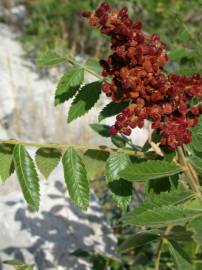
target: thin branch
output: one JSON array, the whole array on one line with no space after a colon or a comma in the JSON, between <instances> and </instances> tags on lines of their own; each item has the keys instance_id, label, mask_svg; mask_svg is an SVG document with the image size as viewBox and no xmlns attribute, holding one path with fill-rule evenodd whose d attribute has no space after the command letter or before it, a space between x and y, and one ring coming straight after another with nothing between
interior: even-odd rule
<instances>
[{"instance_id":1,"label":"thin branch","mask_svg":"<svg viewBox=\"0 0 202 270\"><path fill-rule=\"evenodd\" d=\"M160 268L160 262L161 252L164 242L164 238L162 237L159 242L157 249L156 257L155 264L155 270L159 270Z\"/></svg>"},{"instance_id":2,"label":"thin branch","mask_svg":"<svg viewBox=\"0 0 202 270\"><path fill-rule=\"evenodd\" d=\"M84 65L77 62L73 57L69 56L66 57L66 58L69 63L73 65L77 66L84 69L86 71L97 78L101 80L103 80L103 77L97 73L95 72L91 69Z\"/></svg>"},{"instance_id":3,"label":"thin branch","mask_svg":"<svg viewBox=\"0 0 202 270\"><path fill-rule=\"evenodd\" d=\"M161 149L157 144L152 141L152 132L153 132L151 127L151 123L150 122L148 129L148 142L153 150L154 150L156 154L162 157L164 157L164 154Z\"/></svg>"},{"instance_id":4,"label":"thin branch","mask_svg":"<svg viewBox=\"0 0 202 270\"><path fill-rule=\"evenodd\" d=\"M182 147L178 147L177 149L178 159L179 164L183 167L185 176L186 176L189 184L192 190L194 191L201 202L202 204L202 194L201 192L199 183L197 175L193 167L190 167L189 163L188 163L184 154L183 148Z\"/></svg>"},{"instance_id":5,"label":"thin branch","mask_svg":"<svg viewBox=\"0 0 202 270\"><path fill-rule=\"evenodd\" d=\"M84 151L89 150L97 150L110 153L120 152L125 154L133 156L144 157L144 153L140 151L136 151L128 149L119 148L114 148L102 146L81 145L70 144L68 144L44 143L46 144L34 142L29 142L17 140L0 140L0 144L8 144L15 145L20 144L28 147L41 148L51 148L64 149L73 148Z\"/></svg>"},{"instance_id":6,"label":"thin branch","mask_svg":"<svg viewBox=\"0 0 202 270\"><path fill-rule=\"evenodd\" d=\"M172 228L172 226L167 226L167 228L166 228L164 233L161 237L161 238L157 247L156 257L155 264L155 268L153 269L157 270L160 270L160 261L162 249L163 246L165 241L165 236L169 233Z\"/></svg>"},{"instance_id":7,"label":"thin branch","mask_svg":"<svg viewBox=\"0 0 202 270\"><path fill-rule=\"evenodd\" d=\"M188 162L187 165L192 175L196 185L200 185L198 176L195 170L191 164L191 163Z\"/></svg>"}]
</instances>

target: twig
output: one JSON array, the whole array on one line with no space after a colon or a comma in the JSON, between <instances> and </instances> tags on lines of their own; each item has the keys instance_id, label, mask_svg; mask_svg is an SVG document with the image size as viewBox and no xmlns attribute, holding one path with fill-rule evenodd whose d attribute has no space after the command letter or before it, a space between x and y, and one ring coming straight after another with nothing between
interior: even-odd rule
<instances>
[{"instance_id":1,"label":"twig","mask_svg":"<svg viewBox=\"0 0 202 270\"><path fill-rule=\"evenodd\" d=\"M102 146L81 145L69 144L64 144L48 143L50 144L44 143L46 144L34 142L29 142L17 140L0 140L0 144L8 144L15 145L19 144L30 147L39 148L47 148L54 149L52 148L63 149L74 148L80 150L86 151L87 150L98 150L100 151L112 153L119 152L129 155L134 156L144 157L144 153L140 151L136 151L127 149L119 148L113 148Z\"/></svg>"},{"instance_id":2,"label":"twig","mask_svg":"<svg viewBox=\"0 0 202 270\"><path fill-rule=\"evenodd\" d=\"M157 144L152 141L152 132L153 132L151 127L151 123L150 122L148 129L148 142L151 146L153 150L154 150L156 154L162 157L164 157L164 154L161 149Z\"/></svg>"},{"instance_id":3,"label":"twig","mask_svg":"<svg viewBox=\"0 0 202 270\"><path fill-rule=\"evenodd\" d=\"M159 270L160 268L160 260L162 247L164 243L164 238L162 237L159 242L157 249L156 257L155 264L155 270Z\"/></svg>"},{"instance_id":4,"label":"twig","mask_svg":"<svg viewBox=\"0 0 202 270\"><path fill-rule=\"evenodd\" d=\"M69 56L66 57L66 58L69 63L71 64L79 67L82 68L92 75L96 77L101 80L103 80L103 77L97 73L95 72L91 69L84 65L77 62L73 57Z\"/></svg>"},{"instance_id":5,"label":"twig","mask_svg":"<svg viewBox=\"0 0 202 270\"><path fill-rule=\"evenodd\" d=\"M178 160L179 164L183 167L185 175L186 175L188 182L193 191L194 191L201 202L202 204L202 194L201 192L199 183L197 175L195 172L194 168L191 166L189 164L186 160L182 147L178 147L177 150L178 156Z\"/></svg>"},{"instance_id":6,"label":"twig","mask_svg":"<svg viewBox=\"0 0 202 270\"><path fill-rule=\"evenodd\" d=\"M165 235L167 235L170 231L172 228L172 226L168 226L165 231L163 235L162 235L158 245L157 248L156 256L155 265L155 270L159 270L160 268L160 260L162 249L165 239Z\"/></svg>"}]
</instances>

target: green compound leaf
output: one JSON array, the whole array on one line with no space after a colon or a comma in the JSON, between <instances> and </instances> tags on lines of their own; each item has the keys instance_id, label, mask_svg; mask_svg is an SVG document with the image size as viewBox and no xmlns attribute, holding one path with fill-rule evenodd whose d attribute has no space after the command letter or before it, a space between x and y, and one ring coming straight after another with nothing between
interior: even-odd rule
<instances>
[{"instance_id":1,"label":"green compound leaf","mask_svg":"<svg viewBox=\"0 0 202 270\"><path fill-rule=\"evenodd\" d=\"M83 160L87 171L87 175L88 179L96 179L96 177L103 176L104 176L105 172L105 163L109 156L109 154L110 153L99 150L90 149L85 152L83 156Z\"/></svg>"},{"instance_id":2,"label":"green compound leaf","mask_svg":"<svg viewBox=\"0 0 202 270\"><path fill-rule=\"evenodd\" d=\"M95 104L98 100L101 93L101 82L99 81L97 81L83 86L73 101L70 108L68 116L68 123L69 123L79 117L82 116L88 112Z\"/></svg>"},{"instance_id":3,"label":"green compound leaf","mask_svg":"<svg viewBox=\"0 0 202 270\"><path fill-rule=\"evenodd\" d=\"M155 241L159 239L161 237L158 235L153 233L147 232L141 232L131 236L118 247L119 252L123 252L143 246Z\"/></svg>"},{"instance_id":4,"label":"green compound leaf","mask_svg":"<svg viewBox=\"0 0 202 270\"><path fill-rule=\"evenodd\" d=\"M112 198L114 202L117 206L119 208L124 212L126 211L132 199L132 183L122 179L118 180L116 180L110 183L109 184L109 188L111 192Z\"/></svg>"},{"instance_id":5,"label":"green compound leaf","mask_svg":"<svg viewBox=\"0 0 202 270\"><path fill-rule=\"evenodd\" d=\"M190 162L193 166L197 172L198 174L202 175L202 159L196 156L192 156L188 158Z\"/></svg>"},{"instance_id":6,"label":"green compound leaf","mask_svg":"<svg viewBox=\"0 0 202 270\"><path fill-rule=\"evenodd\" d=\"M14 161L15 167L20 185L24 195L24 197L28 204L32 206L34 209L38 210L39 208L40 197L39 190L40 189L39 184L39 180L35 167L34 163L31 157L27 151L26 150L24 146L19 144L15 146L14 151Z\"/></svg>"},{"instance_id":7,"label":"green compound leaf","mask_svg":"<svg viewBox=\"0 0 202 270\"><path fill-rule=\"evenodd\" d=\"M189 270L193 269L192 264L190 259L183 249L174 241L169 241L167 242L168 248L173 259L175 264L176 270Z\"/></svg>"},{"instance_id":8,"label":"green compound leaf","mask_svg":"<svg viewBox=\"0 0 202 270\"><path fill-rule=\"evenodd\" d=\"M83 83L84 77L84 69L80 68L75 68L64 73L57 86L56 92L55 95L55 105L61 104L62 103L68 100L74 96L80 88L81 84Z\"/></svg>"},{"instance_id":9,"label":"green compound leaf","mask_svg":"<svg viewBox=\"0 0 202 270\"><path fill-rule=\"evenodd\" d=\"M3 182L5 182L10 175L14 172L13 155L13 153L14 145L6 144L0 144L0 180Z\"/></svg>"},{"instance_id":10,"label":"green compound leaf","mask_svg":"<svg viewBox=\"0 0 202 270\"><path fill-rule=\"evenodd\" d=\"M16 270L32 270L34 269L34 265L31 265L25 264L21 262L14 260L10 260L8 261L4 261L3 264L9 265L15 267Z\"/></svg>"},{"instance_id":11,"label":"green compound leaf","mask_svg":"<svg viewBox=\"0 0 202 270\"><path fill-rule=\"evenodd\" d=\"M101 253L96 253L91 251L87 251L82 249L78 249L73 252L69 254L79 258L88 258L88 259L92 264L92 270L102 270L107 268L105 267L109 267L110 269L117 270L121 270L121 261L118 257L106 255Z\"/></svg>"},{"instance_id":12,"label":"green compound leaf","mask_svg":"<svg viewBox=\"0 0 202 270\"><path fill-rule=\"evenodd\" d=\"M60 160L61 156L61 151L57 150L59 149L47 148L41 148L36 151L35 159L36 163L39 170L43 175L47 180L48 178L52 172L57 166Z\"/></svg>"},{"instance_id":13,"label":"green compound leaf","mask_svg":"<svg viewBox=\"0 0 202 270\"><path fill-rule=\"evenodd\" d=\"M106 105L100 113L98 117L99 122L105 119L106 118L116 115L119 113L130 104L129 103L128 101L126 102L116 103L112 102Z\"/></svg>"},{"instance_id":14,"label":"green compound leaf","mask_svg":"<svg viewBox=\"0 0 202 270\"><path fill-rule=\"evenodd\" d=\"M37 61L37 64L40 66L52 66L61 64L65 62L66 62L66 58L61 56L54 51L48 51L46 52L42 55L40 57Z\"/></svg>"},{"instance_id":15,"label":"green compound leaf","mask_svg":"<svg viewBox=\"0 0 202 270\"><path fill-rule=\"evenodd\" d=\"M130 217L137 217L137 221L139 216L146 213L147 210L150 215L150 211L156 211L158 214L159 208L161 211L161 207L169 206L173 206L184 203L185 201L190 200L194 198L194 194L192 192L180 190L173 190L170 192L161 192L161 193L157 195L155 194L151 194L145 199L144 203L141 204L132 211L129 213ZM158 222L158 217L157 220Z\"/></svg>"},{"instance_id":16,"label":"green compound leaf","mask_svg":"<svg viewBox=\"0 0 202 270\"><path fill-rule=\"evenodd\" d=\"M179 206L170 205L166 206L165 205L161 207L157 207L150 209L144 209L146 210L142 212L135 211L135 210L126 215L123 219L125 223L138 226L158 227L162 227L172 225L172 226L177 225L182 225L191 220L197 217L202 215L202 211L196 210L186 209Z\"/></svg>"},{"instance_id":17,"label":"green compound leaf","mask_svg":"<svg viewBox=\"0 0 202 270\"><path fill-rule=\"evenodd\" d=\"M138 164L134 165L130 165L122 171L120 173L120 177L121 177L129 181L146 181L148 180L161 178L177 174L181 172L182 168L173 163L165 162L167 161L153 160L149 160L151 161L142 162Z\"/></svg>"},{"instance_id":18,"label":"green compound leaf","mask_svg":"<svg viewBox=\"0 0 202 270\"><path fill-rule=\"evenodd\" d=\"M132 183L122 179L120 179L119 174L119 172L128 166L131 162L128 156L125 155L121 153L117 153L110 156L106 163L106 179L110 189L112 196L113 200L118 207L123 211L126 211L129 204L130 204L132 197Z\"/></svg>"},{"instance_id":19,"label":"green compound leaf","mask_svg":"<svg viewBox=\"0 0 202 270\"><path fill-rule=\"evenodd\" d=\"M190 200L195 197L194 193L188 191L174 190L170 192L161 192L160 194L156 195L157 194L152 194L147 197L146 197L145 201L136 208L130 213L139 214L144 213L145 210L149 210L157 208L164 206L172 205L176 205L181 204L188 200Z\"/></svg>"},{"instance_id":20,"label":"green compound leaf","mask_svg":"<svg viewBox=\"0 0 202 270\"><path fill-rule=\"evenodd\" d=\"M108 138L111 137L111 141L116 147L120 148L124 148L129 141L129 139L122 137L118 135L112 136L109 132L110 126L108 125L102 124L98 124L94 123L89 125L93 130L101 136Z\"/></svg>"},{"instance_id":21,"label":"green compound leaf","mask_svg":"<svg viewBox=\"0 0 202 270\"><path fill-rule=\"evenodd\" d=\"M194 238L197 243L198 241L198 244L202 246L202 217L199 217L193 220L189 223L188 228L194 232Z\"/></svg>"},{"instance_id":22,"label":"green compound leaf","mask_svg":"<svg viewBox=\"0 0 202 270\"><path fill-rule=\"evenodd\" d=\"M116 147L120 148L124 148L128 142L128 139L117 135L113 136L111 136L111 141Z\"/></svg>"},{"instance_id":23,"label":"green compound leaf","mask_svg":"<svg viewBox=\"0 0 202 270\"><path fill-rule=\"evenodd\" d=\"M87 175L86 171L85 166L82 160L75 150L73 148L69 148L65 153L62 160L63 164L65 181L71 200L74 202L77 207L84 211L88 209L89 203L89 184L87 179Z\"/></svg>"},{"instance_id":24,"label":"green compound leaf","mask_svg":"<svg viewBox=\"0 0 202 270\"><path fill-rule=\"evenodd\" d=\"M174 189L169 192L162 192L159 194L154 194L152 193L147 196L143 204L142 204L137 208L141 208L142 205L144 209L147 208L147 209L151 208L158 207L165 205L176 205L184 203L185 201L193 199L195 196L195 194L193 192L185 190L178 189Z\"/></svg>"},{"instance_id":25,"label":"green compound leaf","mask_svg":"<svg viewBox=\"0 0 202 270\"><path fill-rule=\"evenodd\" d=\"M91 70L93 70L95 73L100 74L101 74L102 70L102 67L100 66L98 61L96 60L98 59L90 58L86 61L85 66Z\"/></svg>"},{"instance_id":26,"label":"green compound leaf","mask_svg":"<svg viewBox=\"0 0 202 270\"><path fill-rule=\"evenodd\" d=\"M104 137L110 137L109 128L109 126L108 125L98 124L90 124L90 126L95 132Z\"/></svg>"},{"instance_id":27,"label":"green compound leaf","mask_svg":"<svg viewBox=\"0 0 202 270\"><path fill-rule=\"evenodd\" d=\"M191 145L194 149L194 150L198 152L202 152L202 143L201 145L202 137L202 117L199 118L200 122L199 120L199 125L196 126L191 129L192 133L192 141Z\"/></svg>"},{"instance_id":28,"label":"green compound leaf","mask_svg":"<svg viewBox=\"0 0 202 270\"><path fill-rule=\"evenodd\" d=\"M188 228L188 226L174 226L168 234L165 235L166 239L171 240L173 240L181 244L189 243L193 241L194 235L193 231ZM163 234L163 231L162 232Z\"/></svg>"},{"instance_id":29,"label":"green compound leaf","mask_svg":"<svg viewBox=\"0 0 202 270\"><path fill-rule=\"evenodd\" d=\"M126 155L122 153L111 154L110 156L106 163L106 179L108 183L109 183L115 180L119 180L120 179L119 172L123 170L131 164L130 158Z\"/></svg>"}]
</instances>

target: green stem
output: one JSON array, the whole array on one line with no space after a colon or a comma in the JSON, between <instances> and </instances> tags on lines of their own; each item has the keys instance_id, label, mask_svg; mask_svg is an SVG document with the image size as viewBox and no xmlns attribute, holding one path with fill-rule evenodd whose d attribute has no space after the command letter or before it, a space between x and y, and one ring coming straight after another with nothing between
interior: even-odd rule
<instances>
[{"instance_id":1,"label":"green stem","mask_svg":"<svg viewBox=\"0 0 202 270\"><path fill-rule=\"evenodd\" d=\"M103 80L103 77L92 70L84 65L77 62L73 57L69 56L66 57L66 58L69 63L75 66L77 66L83 69L92 75L101 80Z\"/></svg>"},{"instance_id":2,"label":"green stem","mask_svg":"<svg viewBox=\"0 0 202 270\"><path fill-rule=\"evenodd\" d=\"M0 140L0 144L8 144L15 145L20 144L28 147L43 148L48 148L67 149L71 147L72 147L76 149L85 151L88 150L97 150L110 153L120 152L128 155L135 156L143 157L144 155L145 154L140 151L136 151L127 149L124 149L120 148L120 149L102 146L94 146L84 145L66 144L60 144L52 143L54 144L48 143L50 144L44 143L46 144L33 142L28 142L17 140Z\"/></svg>"},{"instance_id":3,"label":"green stem","mask_svg":"<svg viewBox=\"0 0 202 270\"><path fill-rule=\"evenodd\" d=\"M183 167L185 176L186 176L189 184L192 190L194 191L201 202L202 204L202 194L200 188L199 182L197 176L197 175L194 170L189 164L186 160L186 158L184 154L183 148L182 147L178 147L177 150L178 156L178 160L179 164Z\"/></svg>"},{"instance_id":4,"label":"green stem","mask_svg":"<svg viewBox=\"0 0 202 270\"><path fill-rule=\"evenodd\" d=\"M159 270L160 268L160 261L161 253L164 242L164 238L162 237L159 242L157 249L156 257L155 264L155 270Z\"/></svg>"},{"instance_id":5,"label":"green stem","mask_svg":"<svg viewBox=\"0 0 202 270\"><path fill-rule=\"evenodd\" d=\"M172 228L172 226L167 226L164 233L161 237L161 238L157 247L156 257L155 264L155 268L153 269L158 270L160 269L160 261L162 249L163 246L165 241L165 236L169 233Z\"/></svg>"}]
</instances>

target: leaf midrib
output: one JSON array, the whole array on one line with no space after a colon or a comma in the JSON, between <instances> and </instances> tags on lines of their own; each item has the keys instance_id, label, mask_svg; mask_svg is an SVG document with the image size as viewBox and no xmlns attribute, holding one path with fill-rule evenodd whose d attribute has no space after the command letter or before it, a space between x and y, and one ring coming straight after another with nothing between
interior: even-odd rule
<instances>
[{"instance_id":1,"label":"leaf midrib","mask_svg":"<svg viewBox=\"0 0 202 270\"><path fill-rule=\"evenodd\" d=\"M189 216L185 217L184 217L167 220L161 222L157 221L151 222L149 224L149 220L147 226L151 225L152 226L156 226L168 224L176 224L187 221L187 219L189 219L192 217ZM202 212L201 211L196 211L196 212L195 216L193 212L193 217L191 218L196 218L202 216ZM137 226L142 226L140 227L144 226L142 224L138 224L132 221L133 217L132 217L130 218L129 218L128 222L131 224L135 224ZM157 210L159 208L153 208L155 209L150 209L148 210L147 208L147 212L152 212L150 213L154 212L154 210ZM161 215L156 211L155 212L155 214L160 216L161 217L163 216ZM138 216L140 217L144 214L140 214ZM198 214L196 213L198 212ZM127 220L126 221L127 223Z\"/></svg>"},{"instance_id":2,"label":"leaf midrib","mask_svg":"<svg viewBox=\"0 0 202 270\"><path fill-rule=\"evenodd\" d=\"M21 150L22 146L20 144L19 147L19 163L23 178L26 179L26 178L23 171L22 167L21 158ZM37 206L32 198L31 194L27 185L26 181L24 179L24 182L26 189L28 192L30 198L35 207L37 207Z\"/></svg>"},{"instance_id":3,"label":"leaf midrib","mask_svg":"<svg viewBox=\"0 0 202 270\"><path fill-rule=\"evenodd\" d=\"M62 85L64 82L65 86L64 89L65 87L65 91L67 88L80 86L80 83L79 83L75 85L71 85L72 81L76 79L74 78L79 75L77 73L77 75L74 73L78 72L79 74L82 70L83 73L83 69L80 69L76 70L72 70L72 73L70 77L69 75L70 79L66 81L65 79L63 83L61 82ZM56 95L60 95L64 93L66 92L64 91L57 93L57 92L56 90ZM80 73L79 76L79 82L81 81L80 78Z\"/></svg>"},{"instance_id":4,"label":"leaf midrib","mask_svg":"<svg viewBox=\"0 0 202 270\"><path fill-rule=\"evenodd\" d=\"M143 172L134 172L136 173L130 172L132 173L128 172L129 173L125 175L126 178L126 175L132 178L133 177L139 177L144 178L148 176L149 175L154 176L152 177L161 176L163 173L163 176L161 177L168 176L169 176L173 174L177 174L177 173L182 171L182 169L180 168L176 168L174 171L174 169L172 170L168 170L166 173L165 171L153 173L154 172L141 173ZM126 174L128 170L127 168L125 169L121 172L122 175L122 172L126 172ZM131 168L133 167L130 164Z\"/></svg>"},{"instance_id":5,"label":"leaf midrib","mask_svg":"<svg viewBox=\"0 0 202 270\"><path fill-rule=\"evenodd\" d=\"M72 171L71 173L74 179L77 179L77 181L73 182L72 181L73 187L75 183L76 185L76 189L79 194L79 196L75 196L75 191L74 193L74 197L77 202L79 201L79 205L82 209L83 208L80 202L80 197L82 194L81 189L83 189L82 186L78 180L79 179L76 172L76 169L74 173L74 170L71 168L74 168L74 164L73 159L74 158L73 154L74 154L72 150L70 150L70 157L71 171ZM80 160L76 160L79 162L80 162ZM86 209L86 206L85 207Z\"/></svg>"}]
</instances>

